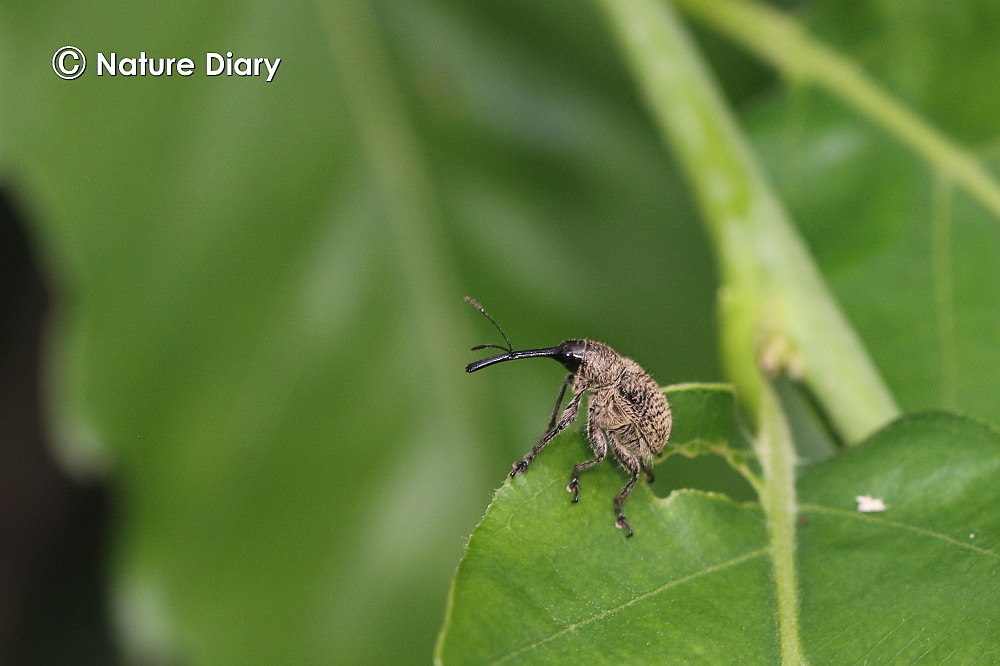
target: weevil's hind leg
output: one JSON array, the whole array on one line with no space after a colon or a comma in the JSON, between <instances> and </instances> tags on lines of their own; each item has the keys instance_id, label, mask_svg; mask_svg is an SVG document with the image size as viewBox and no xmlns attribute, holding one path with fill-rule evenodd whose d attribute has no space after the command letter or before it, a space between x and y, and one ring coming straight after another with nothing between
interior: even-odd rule
<instances>
[{"instance_id":1,"label":"weevil's hind leg","mask_svg":"<svg viewBox=\"0 0 1000 666\"><path fill-rule=\"evenodd\" d=\"M655 477L653 473L644 463L640 463L641 468L646 477L647 483L652 483L655 481Z\"/></svg>"},{"instance_id":2,"label":"weevil's hind leg","mask_svg":"<svg viewBox=\"0 0 1000 666\"><path fill-rule=\"evenodd\" d=\"M607 436L600 428L595 425L592 417L588 419L587 430L587 435L595 455L595 457L577 464L574 466L570 483L566 487L567 491L573 493L573 503L578 502L579 496L579 489L578 478L581 473L597 465L605 459L607 452Z\"/></svg>"},{"instance_id":3,"label":"weevil's hind leg","mask_svg":"<svg viewBox=\"0 0 1000 666\"><path fill-rule=\"evenodd\" d=\"M640 472L646 469L639 459L616 440L612 439L615 454L622 465L631 475L623 490L614 498L614 503L617 519L615 523L616 528L626 530L627 537L633 536L633 532L623 511L623 505L637 483Z\"/></svg>"},{"instance_id":4,"label":"weevil's hind leg","mask_svg":"<svg viewBox=\"0 0 1000 666\"><path fill-rule=\"evenodd\" d=\"M638 472L631 477L622 491L619 495L615 497L615 507L617 518L614 526L619 529L625 529L627 537L632 537L634 533L629 524L627 519L622 510L622 506L636 484L638 477Z\"/></svg>"},{"instance_id":5,"label":"weevil's hind leg","mask_svg":"<svg viewBox=\"0 0 1000 666\"><path fill-rule=\"evenodd\" d=\"M526 456L513 464L513 468L509 475L512 477L525 471L539 451L560 432L570 425L576 418L578 414L583 392L574 395L556 421L555 416L559 409L567 387L572 381L573 375L569 374L563 384L553 414L553 418L545 434Z\"/></svg>"}]
</instances>

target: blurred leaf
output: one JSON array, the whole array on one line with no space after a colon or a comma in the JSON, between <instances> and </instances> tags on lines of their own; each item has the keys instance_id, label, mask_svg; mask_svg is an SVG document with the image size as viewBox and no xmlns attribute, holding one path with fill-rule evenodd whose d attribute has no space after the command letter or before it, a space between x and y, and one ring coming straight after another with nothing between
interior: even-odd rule
<instances>
[{"instance_id":1,"label":"blurred leaf","mask_svg":"<svg viewBox=\"0 0 1000 666\"><path fill-rule=\"evenodd\" d=\"M759 507L696 491L679 491L659 500L644 488L637 490L626 507L636 534L630 540L613 528L611 500L624 478L604 465L585 477L579 504L571 504L563 489L572 464L588 455L578 437L575 446L559 439L539 456L530 471L503 485L471 539L452 591L448 617L438 644L437 661L448 664L515 662L550 663L571 659L593 663L776 663L780 658L777 609L764 517ZM1000 470L1000 432L964 418L944 413L926 413L902 417L844 456L806 469L800 478L799 567L802 642L805 654L812 663L948 661L974 662L997 655L997 642L981 629L1000 620L997 592L1000 581L1000 517L994 509L1000 492L995 480ZM868 494L888 504L884 513L858 513L855 497Z\"/></svg>"},{"instance_id":2,"label":"blurred leaf","mask_svg":"<svg viewBox=\"0 0 1000 666\"><path fill-rule=\"evenodd\" d=\"M199 663L425 663L462 543L510 461L545 421L561 374L543 363L473 382L462 372L471 347L495 333L460 300L468 293L482 299L516 341L554 343L577 335L613 340L662 379L717 379L711 302L714 285L707 248L685 195L627 85L596 14L569 0L553 3L383 1L371 3L89 3L52 1L0 5L0 102L0 171L37 223L34 237L60 301L49 343L49 404L58 454L78 474L106 474L117 492L108 581L126 653L131 659ZM95 53L114 51L122 57L192 57L199 69L188 78L95 76ZM204 53L228 51L236 56L283 58L273 82L203 74ZM77 81L62 81L49 69L53 50L74 43L89 55L92 68ZM360 57L380 78L353 84L350 75ZM326 10L355 10L358 23L329 24ZM391 109L370 104L373 93L389 91ZM654 286L661 296L653 300L635 284Z\"/></svg>"}]
</instances>

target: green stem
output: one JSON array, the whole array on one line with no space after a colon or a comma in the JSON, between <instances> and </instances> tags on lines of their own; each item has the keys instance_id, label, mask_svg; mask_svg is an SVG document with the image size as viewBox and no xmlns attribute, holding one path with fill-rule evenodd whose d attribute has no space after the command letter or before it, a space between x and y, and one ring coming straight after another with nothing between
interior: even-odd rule
<instances>
[{"instance_id":1,"label":"green stem","mask_svg":"<svg viewBox=\"0 0 1000 666\"><path fill-rule=\"evenodd\" d=\"M802 649L799 626L800 609L799 604L797 568L795 558L795 523L798 509L795 488L795 447L777 397L769 384L762 394L761 411L758 417L760 428L757 445L764 477L767 481L760 494L760 501L768 519L768 530L771 556L774 572L775 593L777 605L779 637L782 662L786 664L803 664L807 661Z\"/></svg>"},{"instance_id":2,"label":"green stem","mask_svg":"<svg viewBox=\"0 0 1000 666\"><path fill-rule=\"evenodd\" d=\"M868 117L917 153L930 164L965 190L996 216L1000 218L1000 186L975 157L955 144L920 117L894 99L860 70L854 62L814 39L794 20L771 8L744 0L676 0L676 4L686 13L725 34L783 72L791 80L812 83L827 90Z\"/></svg>"},{"instance_id":3,"label":"green stem","mask_svg":"<svg viewBox=\"0 0 1000 666\"><path fill-rule=\"evenodd\" d=\"M671 7L655 0L601 0L618 32L622 44L661 131L676 152L692 186L713 240L722 273L721 309L724 363L750 414L758 414L764 386L761 365L769 372L787 371L808 383L846 442L856 442L899 414L898 408L858 338L835 303L808 252L786 216L709 73Z\"/></svg>"},{"instance_id":4,"label":"green stem","mask_svg":"<svg viewBox=\"0 0 1000 666\"><path fill-rule=\"evenodd\" d=\"M759 432L755 444L764 476L758 492L768 520L770 551L774 570L781 654L783 664L804 664L799 628L798 584L795 557L795 451L780 405L758 365L764 353L779 364L801 365L802 373L826 366L829 349L817 347L814 337L837 336L820 344L840 354L840 381L853 382L882 402L882 407L859 416L850 412L862 406L837 404L840 427L852 434L875 427L896 410L856 338L838 311L750 153L718 91L671 7L653 0L601 0L662 131L675 148L699 199L716 247L723 273L723 345L729 367L741 396L758 418Z\"/></svg>"}]
</instances>

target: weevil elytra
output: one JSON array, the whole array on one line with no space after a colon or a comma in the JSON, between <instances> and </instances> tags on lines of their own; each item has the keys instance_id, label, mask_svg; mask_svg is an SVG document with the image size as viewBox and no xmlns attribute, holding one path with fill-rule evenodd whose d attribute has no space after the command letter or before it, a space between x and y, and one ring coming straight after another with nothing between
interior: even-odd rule
<instances>
[{"instance_id":1,"label":"weevil elytra","mask_svg":"<svg viewBox=\"0 0 1000 666\"><path fill-rule=\"evenodd\" d=\"M586 339L567 340L554 347L516 351L504 331L476 300L466 297L466 301L486 317L502 335L506 346L486 344L473 347L472 351L489 348L499 349L505 353L468 364L466 370L470 373L500 362L535 357L551 358L562 364L569 372L562 385L547 429L538 442L525 457L514 463L510 476L525 472L540 450L577 418L584 394L589 394L586 433L595 457L575 464L567 491L573 494L573 503L579 500L579 475L603 462L609 450L631 476L621 492L615 497L616 527L625 530L629 538L634 534L622 508L642 472L651 483L654 478L650 468L654 459L663 449L669 437L672 421L669 403L659 386L647 372L632 359L622 356L606 344ZM572 396L565 407L561 407L568 387Z\"/></svg>"}]
</instances>

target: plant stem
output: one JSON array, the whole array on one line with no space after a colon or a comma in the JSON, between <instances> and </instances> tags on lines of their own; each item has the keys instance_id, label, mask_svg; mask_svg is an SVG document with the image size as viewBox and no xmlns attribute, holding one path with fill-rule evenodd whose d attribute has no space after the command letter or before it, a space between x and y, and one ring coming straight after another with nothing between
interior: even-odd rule
<instances>
[{"instance_id":1,"label":"plant stem","mask_svg":"<svg viewBox=\"0 0 1000 666\"><path fill-rule=\"evenodd\" d=\"M800 610L799 605L797 568L795 558L795 523L798 511L795 490L795 449L788 426L776 395L768 384L762 394L761 411L758 417L760 428L757 445L764 477L767 481L760 494L761 504L768 518L768 530L778 616L780 649L783 664L805 664L806 659L802 649L799 627Z\"/></svg>"},{"instance_id":2,"label":"plant stem","mask_svg":"<svg viewBox=\"0 0 1000 666\"><path fill-rule=\"evenodd\" d=\"M786 371L808 383L844 440L854 444L900 412L857 336L830 295L803 242L792 227L717 88L670 5L652 0L602 0L662 133L675 150L696 195L714 244L723 277L720 298L723 358L729 374L750 414L759 414L764 382L760 366L773 373Z\"/></svg>"},{"instance_id":3,"label":"plant stem","mask_svg":"<svg viewBox=\"0 0 1000 666\"><path fill-rule=\"evenodd\" d=\"M744 0L676 0L676 5L686 13L725 34L781 71L791 80L809 82L824 88L868 117L917 153L940 172L965 190L996 216L1000 218L1000 186L976 158L951 141L923 119L893 98L860 70L854 62L814 39L794 20L769 7Z\"/></svg>"},{"instance_id":4,"label":"plant stem","mask_svg":"<svg viewBox=\"0 0 1000 666\"><path fill-rule=\"evenodd\" d=\"M838 405L841 429L854 434L874 427L895 410L859 343L831 300L807 254L766 183L712 81L671 7L653 0L601 0L664 135L674 145L698 197L715 244L723 274L723 350L741 398L750 402L760 428L755 444L765 479L759 487L759 496L768 521L770 551L774 571L781 659L784 664L804 664L799 628L798 584L795 557L795 524L796 510L794 446L778 401L758 365L758 356L766 352L779 364L794 364L795 354L802 353L802 372L829 363L818 350L816 336L837 335L837 340L823 340L822 345L833 345L842 366L848 366L842 381L856 383L883 402L881 408L858 417L855 405ZM807 325L818 319L820 328Z\"/></svg>"}]
</instances>

